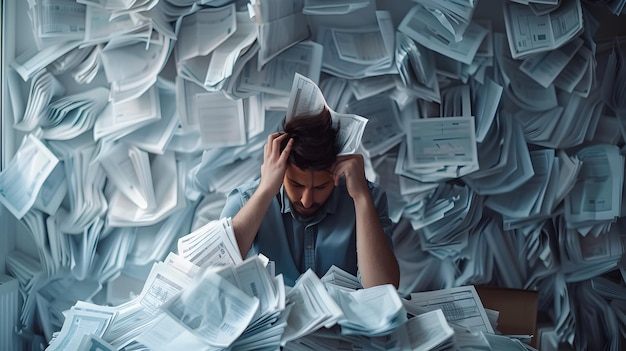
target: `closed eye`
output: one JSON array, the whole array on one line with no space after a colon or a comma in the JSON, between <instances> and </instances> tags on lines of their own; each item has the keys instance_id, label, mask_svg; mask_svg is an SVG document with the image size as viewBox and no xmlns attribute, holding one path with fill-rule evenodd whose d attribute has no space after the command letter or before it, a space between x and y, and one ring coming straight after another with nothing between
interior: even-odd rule
<instances>
[{"instance_id":1,"label":"closed eye","mask_svg":"<svg viewBox=\"0 0 626 351\"><path fill-rule=\"evenodd\" d=\"M330 182L326 182L326 183L316 186L315 189L320 190L327 188L331 183Z\"/></svg>"}]
</instances>

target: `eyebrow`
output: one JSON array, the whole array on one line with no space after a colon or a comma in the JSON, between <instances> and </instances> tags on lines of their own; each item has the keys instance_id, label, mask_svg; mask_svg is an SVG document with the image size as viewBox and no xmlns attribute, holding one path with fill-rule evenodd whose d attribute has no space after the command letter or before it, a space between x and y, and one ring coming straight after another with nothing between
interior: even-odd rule
<instances>
[{"instance_id":1,"label":"eyebrow","mask_svg":"<svg viewBox=\"0 0 626 351\"><path fill-rule=\"evenodd\" d=\"M332 183L332 180L329 180L325 182L317 185L314 185L314 187L320 187L325 186ZM304 185L293 179L289 177L286 178L291 182L296 185L303 186L305 186Z\"/></svg>"},{"instance_id":2,"label":"eyebrow","mask_svg":"<svg viewBox=\"0 0 626 351\"><path fill-rule=\"evenodd\" d=\"M300 186L304 185L302 184L290 177L287 177L288 180L292 183L298 185L302 185Z\"/></svg>"}]
</instances>

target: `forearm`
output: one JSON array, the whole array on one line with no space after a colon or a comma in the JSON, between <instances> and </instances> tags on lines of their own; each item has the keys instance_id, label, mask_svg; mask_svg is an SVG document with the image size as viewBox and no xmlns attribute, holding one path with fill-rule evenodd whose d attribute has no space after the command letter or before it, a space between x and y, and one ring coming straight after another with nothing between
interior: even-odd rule
<instances>
[{"instance_id":1,"label":"forearm","mask_svg":"<svg viewBox=\"0 0 626 351\"><path fill-rule=\"evenodd\" d=\"M259 187L232 219L233 229L242 258L245 258L252 245L265 215L275 194L263 190Z\"/></svg>"},{"instance_id":2,"label":"forearm","mask_svg":"<svg viewBox=\"0 0 626 351\"><path fill-rule=\"evenodd\" d=\"M389 245L381 224L379 218L376 208L368 191L367 196L363 196L355 201L356 221L356 235L357 257L362 283L365 288L385 284L393 284L397 289L399 285L399 269L397 261L392 249Z\"/></svg>"}]
</instances>

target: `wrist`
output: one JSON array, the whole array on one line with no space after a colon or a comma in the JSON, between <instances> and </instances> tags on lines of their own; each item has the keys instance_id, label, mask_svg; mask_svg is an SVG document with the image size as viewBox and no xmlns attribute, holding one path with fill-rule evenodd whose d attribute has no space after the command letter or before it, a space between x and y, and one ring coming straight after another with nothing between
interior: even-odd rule
<instances>
[{"instance_id":1,"label":"wrist","mask_svg":"<svg viewBox=\"0 0 626 351\"><path fill-rule=\"evenodd\" d=\"M367 190L358 192L358 193L353 196L352 197L356 208L357 207L366 206L372 204L373 204L372 198L368 188Z\"/></svg>"},{"instance_id":2,"label":"wrist","mask_svg":"<svg viewBox=\"0 0 626 351\"><path fill-rule=\"evenodd\" d=\"M262 182L260 182L260 183L256 190L255 189L255 193L258 196L266 198L271 198L275 196L280 190L281 184L277 186L273 185L269 185Z\"/></svg>"}]
</instances>

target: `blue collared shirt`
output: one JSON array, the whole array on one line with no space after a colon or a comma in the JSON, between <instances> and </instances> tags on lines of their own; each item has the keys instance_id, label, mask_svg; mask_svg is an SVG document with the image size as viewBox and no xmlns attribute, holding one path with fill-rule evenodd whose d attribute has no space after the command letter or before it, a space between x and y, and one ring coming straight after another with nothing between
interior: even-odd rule
<instances>
[{"instance_id":1,"label":"blue collared shirt","mask_svg":"<svg viewBox=\"0 0 626 351\"><path fill-rule=\"evenodd\" d=\"M310 267L319 277L323 276L332 265L336 266L354 275L358 275L356 248L355 215L354 203L347 191L344 179L341 184L334 188L328 200L312 219L299 219L291 209L291 204L282 186L266 213L252 246L247 256L253 256L261 253L275 262L276 274L282 273L285 283L293 287L296 279ZM249 199L260 183L257 181L239 186L231 191L227 197L226 202L221 214L221 218L234 216ZM391 236L392 222L388 215L387 199L383 189L372 183L368 183L370 190L383 229L391 248L392 243Z\"/></svg>"}]
</instances>

